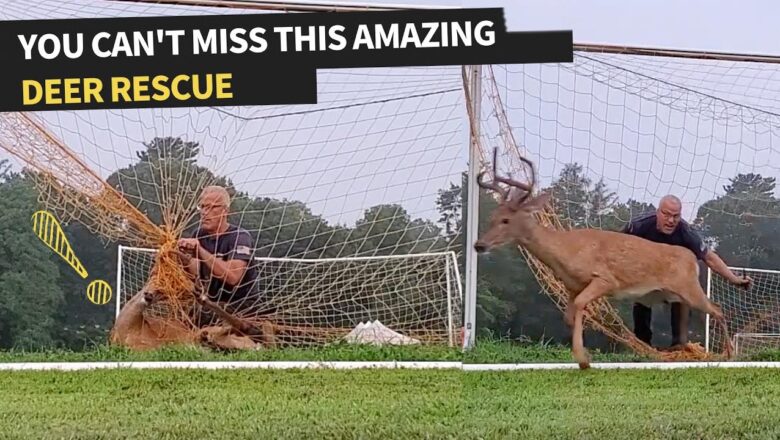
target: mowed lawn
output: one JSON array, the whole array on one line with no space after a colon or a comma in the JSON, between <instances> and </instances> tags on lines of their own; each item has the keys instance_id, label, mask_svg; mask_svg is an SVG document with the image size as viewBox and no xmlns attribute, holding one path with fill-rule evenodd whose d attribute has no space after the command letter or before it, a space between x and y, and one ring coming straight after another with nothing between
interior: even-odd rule
<instances>
[{"instance_id":1,"label":"mowed lawn","mask_svg":"<svg viewBox=\"0 0 780 440\"><path fill-rule=\"evenodd\" d=\"M310 438L367 439L472 438L659 439L780 438L780 371L753 369L697 369L656 371L543 371L465 372L454 370L111 370L64 372L0 372L0 438L146 438L161 439L250 438L297 439Z\"/></svg>"}]
</instances>

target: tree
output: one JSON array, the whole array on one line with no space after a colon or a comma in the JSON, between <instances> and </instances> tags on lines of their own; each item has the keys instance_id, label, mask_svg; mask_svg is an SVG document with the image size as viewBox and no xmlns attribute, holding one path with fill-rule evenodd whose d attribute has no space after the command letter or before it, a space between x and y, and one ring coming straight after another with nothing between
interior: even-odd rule
<instances>
[{"instance_id":1,"label":"tree","mask_svg":"<svg viewBox=\"0 0 780 440\"><path fill-rule=\"evenodd\" d=\"M724 186L724 195L703 204L698 211L700 222L699 229L708 241L714 245L727 264L758 268L775 269L777 258L780 253L780 202L774 196L775 178L750 173L739 174L730 180L730 184Z\"/></svg>"},{"instance_id":2,"label":"tree","mask_svg":"<svg viewBox=\"0 0 780 440\"><path fill-rule=\"evenodd\" d=\"M440 213L439 221L443 228L445 236L450 243L457 238L462 227L462 189L466 185L456 185L451 183L448 189L439 190L436 202L437 207ZM467 173L462 173L462 184L466 181Z\"/></svg>"},{"instance_id":3,"label":"tree","mask_svg":"<svg viewBox=\"0 0 780 440\"><path fill-rule=\"evenodd\" d=\"M619 221L615 214L617 196L615 192L609 190L602 178L587 192L586 213L586 223L587 227L600 229L611 230L618 229Z\"/></svg>"},{"instance_id":4,"label":"tree","mask_svg":"<svg viewBox=\"0 0 780 440\"><path fill-rule=\"evenodd\" d=\"M60 330L54 318L63 301L64 294L59 285L59 266L66 265L38 239L32 228L31 218L37 207L35 189L29 177L9 172L0 161L3 171L0 175L0 226L0 348L20 347L29 348L53 347L58 339Z\"/></svg>"},{"instance_id":5,"label":"tree","mask_svg":"<svg viewBox=\"0 0 780 440\"><path fill-rule=\"evenodd\" d=\"M60 343L72 350L77 350L96 343L101 344L105 342L113 322L116 297L119 293L115 284L116 272L117 246L109 246L99 237L93 234L81 224L76 222L63 226L66 235L79 258L88 270L90 275L89 279L84 280L66 265L60 265L60 284L65 294L64 302L56 314L57 325L63 330L60 336ZM90 302L86 296L87 285L94 279L103 279L112 286L113 293L112 302L106 305L97 305Z\"/></svg>"},{"instance_id":6,"label":"tree","mask_svg":"<svg viewBox=\"0 0 780 440\"><path fill-rule=\"evenodd\" d=\"M362 218L357 221L352 236L357 246L356 253L362 255L385 255L417 253L440 250L444 241L439 228L431 222L420 219L411 220L409 214L401 205L393 204L375 205L366 210Z\"/></svg>"},{"instance_id":7,"label":"tree","mask_svg":"<svg viewBox=\"0 0 780 440\"><path fill-rule=\"evenodd\" d=\"M194 207L198 196L198 190L207 185L218 185L226 187L231 195L237 193L229 179L217 176L207 168L197 165L195 160L200 148L198 143L185 141L179 138L155 138L150 142L144 144L146 151L138 152L139 162L111 174L107 179L107 183L118 190L137 208L156 224L180 224L189 213L184 208Z\"/></svg>"},{"instance_id":8,"label":"tree","mask_svg":"<svg viewBox=\"0 0 780 440\"><path fill-rule=\"evenodd\" d=\"M195 159L200 151L200 147L198 143L185 141L178 137L165 137L163 138L154 138L151 142L142 144L146 147L146 151L141 151L136 153L141 162L158 162L162 160L169 159L183 162L191 164L195 164Z\"/></svg>"},{"instance_id":9,"label":"tree","mask_svg":"<svg viewBox=\"0 0 780 440\"><path fill-rule=\"evenodd\" d=\"M564 166L558 178L550 187L555 205L554 210L565 227L576 228L588 227L590 188L591 181L584 175L582 166L576 163L572 163ZM606 193L602 195L606 198Z\"/></svg>"}]
</instances>

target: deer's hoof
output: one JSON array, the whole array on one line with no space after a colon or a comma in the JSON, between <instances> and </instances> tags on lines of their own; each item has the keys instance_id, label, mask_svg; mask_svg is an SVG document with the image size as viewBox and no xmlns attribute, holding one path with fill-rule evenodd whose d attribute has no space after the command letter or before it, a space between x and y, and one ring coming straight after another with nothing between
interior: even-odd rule
<instances>
[{"instance_id":1,"label":"deer's hoof","mask_svg":"<svg viewBox=\"0 0 780 440\"><path fill-rule=\"evenodd\" d=\"M580 369L584 370L589 368L591 360L590 354L585 350L580 351L574 351L574 359L578 364Z\"/></svg>"}]
</instances>

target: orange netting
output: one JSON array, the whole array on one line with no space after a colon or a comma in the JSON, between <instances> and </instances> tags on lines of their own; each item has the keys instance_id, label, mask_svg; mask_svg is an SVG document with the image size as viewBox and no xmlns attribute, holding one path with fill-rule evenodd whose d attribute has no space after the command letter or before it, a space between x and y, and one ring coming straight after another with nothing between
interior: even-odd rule
<instances>
[{"instance_id":1,"label":"orange netting","mask_svg":"<svg viewBox=\"0 0 780 440\"><path fill-rule=\"evenodd\" d=\"M28 168L29 174L37 186L43 207L51 212L62 222L78 221L93 233L110 241L121 241L134 246L151 247L159 250L149 283L164 296L164 303L171 305L177 319L188 322L185 312L192 299L193 284L178 261L176 242L188 219L182 215L178 224L157 225L135 207L118 191L99 176L82 160L45 128L43 124L32 115L24 113L6 113L0 116L0 147L21 160Z\"/></svg>"}]
</instances>

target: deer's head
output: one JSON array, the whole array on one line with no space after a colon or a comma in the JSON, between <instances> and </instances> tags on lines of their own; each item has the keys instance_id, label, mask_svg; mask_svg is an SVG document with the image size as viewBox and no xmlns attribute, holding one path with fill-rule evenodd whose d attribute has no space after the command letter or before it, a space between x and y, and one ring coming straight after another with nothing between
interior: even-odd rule
<instances>
[{"instance_id":1,"label":"deer's head","mask_svg":"<svg viewBox=\"0 0 780 440\"><path fill-rule=\"evenodd\" d=\"M547 192L537 196L532 195L535 182L535 175L533 165L527 158L519 158L531 168L531 182L527 184L505 177L499 176L496 171L497 150L494 148L493 169L494 181L487 183L483 180L484 171L477 176L477 182L480 187L494 191L500 195L499 205L491 215L489 228L474 244L475 250L480 254L507 243L521 241L531 233L531 229L536 225L535 213L544 209L551 195ZM508 185L508 189L501 187L501 183Z\"/></svg>"}]
</instances>

